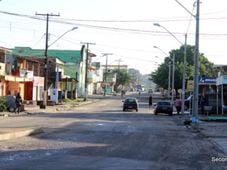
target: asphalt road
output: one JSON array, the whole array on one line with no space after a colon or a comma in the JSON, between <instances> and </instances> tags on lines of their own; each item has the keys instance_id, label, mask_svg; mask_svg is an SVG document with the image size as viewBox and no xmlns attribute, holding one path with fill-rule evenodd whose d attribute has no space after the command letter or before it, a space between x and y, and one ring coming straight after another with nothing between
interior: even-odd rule
<instances>
[{"instance_id":1,"label":"asphalt road","mask_svg":"<svg viewBox=\"0 0 227 170\"><path fill-rule=\"evenodd\" d=\"M227 156L210 141L206 137L183 125L181 116L176 115L170 116L162 114L158 115L153 115L153 111L148 109L148 103L146 95L139 96L133 94L139 98L140 108L138 112L133 111L125 112L122 111L122 102L119 96L106 97L106 99L77 109L73 111L64 113L49 113L41 114L30 117L26 117L18 118L29 124L37 125L44 127L44 133L34 136L24 137L13 140L0 142L1 147L0 158L0 169L11 169L15 170L19 169L24 170L29 169L33 170L40 169L51 169L55 170L60 169L131 169L214 169L226 169L227 162L214 161L214 158L226 158Z\"/></svg>"}]
</instances>

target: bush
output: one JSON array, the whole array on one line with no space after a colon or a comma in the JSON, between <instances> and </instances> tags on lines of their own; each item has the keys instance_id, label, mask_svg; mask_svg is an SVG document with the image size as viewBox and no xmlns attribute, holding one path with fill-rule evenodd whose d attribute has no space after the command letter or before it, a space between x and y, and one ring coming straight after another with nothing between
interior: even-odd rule
<instances>
[{"instance_id":1,"label":"bush","mask_svg":"<svg viewBox=\"0 0 227 170\"><path fill-rule=\"evenodd\" d=\"M7 111L7 105L6 98L4 96L0 96L0 112Z\"/></svg>"}]
</instances>

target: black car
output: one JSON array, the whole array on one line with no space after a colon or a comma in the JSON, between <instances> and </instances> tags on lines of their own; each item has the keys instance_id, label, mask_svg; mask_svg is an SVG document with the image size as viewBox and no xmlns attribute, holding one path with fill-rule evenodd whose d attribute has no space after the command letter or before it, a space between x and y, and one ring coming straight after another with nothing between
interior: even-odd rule
<instances>
[{"instance_id":1,"label":"black car","mask_svg":"<svg viewBox=\"0 0 227 170\"><path fill-rule=\"evenodd\" d=\"M171 103L172 102L166 101L160 101L155 104L154 113L156 115L159 113L166 113L170 115L172 115L173 111L173 107Z\"/></svg>"},{"instance_id":2,"label":"black car","mask_svg":"<svg viewBox=\"0 0 227 170\"><path fill-rule=\"evenodd\" d=\"M14 112L16 107L15 96L11 95L9 95L5 96L7 110L10 112Z\"/></svg>"},{"instance_id":3,"label":"black car","mask_svg":"<svg viewBox=\"0 0 227 170\"><path fill-rule=\"evenodd\" d=\"M136 98L127 98L122 102L124 102L123 105L123 111L130 110L136 110L138 113L138 102Z\"/></svg>"}]
</instances>

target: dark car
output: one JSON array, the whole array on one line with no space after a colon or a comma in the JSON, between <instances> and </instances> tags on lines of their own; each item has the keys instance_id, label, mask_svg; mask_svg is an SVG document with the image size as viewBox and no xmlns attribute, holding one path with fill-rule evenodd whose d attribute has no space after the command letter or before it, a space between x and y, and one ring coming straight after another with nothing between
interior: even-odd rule
<instances>
[{"instance_id":1,"label":"dark car","mask_svg":"<svg viewBox=\"0 0 227 170\"><path fill-rule=\"evenodd\" d=\"M10 112L14 112L16 107L15 96L11 95L5 96L6 98L6 102L7 110Z\"/></svg>"},{"instance_id":2,"label":"dark car","mask_svg":"<svg viewBox=\"0 0 227 170\"><path fill-rule=\"evenodd\" d=\"M159 113L166 113L170 115L172 115L173 111L173 105L172 107L171 102L167 101L160 101L155 104L154 113L156 115Z\"/></svg>"},{"instance_id":3,"label":"dark car","mask_svg":"<svg viewBox=\"0 0 227 170\"><path fill-rule=\"evenodd\" d=\"M127 98L122 102L124 102L123 105L123 111L130 110L136 110L138 113L138 102L136 98Z\"/></svg>"}]
</instances>

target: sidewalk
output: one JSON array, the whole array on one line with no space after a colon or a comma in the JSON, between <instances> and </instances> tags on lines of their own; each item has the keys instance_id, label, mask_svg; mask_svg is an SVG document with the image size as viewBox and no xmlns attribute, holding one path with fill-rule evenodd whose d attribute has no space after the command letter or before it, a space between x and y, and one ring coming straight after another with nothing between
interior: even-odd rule
<instances>
[{"instance_id":1,"label":"sidewalk","mask_svg":"<svg viewBox=\"0 0 227 170\"><path fill-rule=\"evenodd\" d=\"M39 109L41 108L37 105L25 105L25 110L19 113L19 114L12 112L1 112L0 115L0 119L5 119L3 118L9 117L13 119L17 117L22 117L26 115L31 115L43 113L63 112L67 111L71 111L77 107L86 105L87 104L93 103L98 101L98 99L88 99L90 100L79 102L69 102L62 104L51 106L47 106L46 109ZM43 132L42 128L38 127L17 127L0 125L0 141L18 138L19 137L27 136L36 134L41 133Z\"/></svg>"},{"instance_id":2,"label":"sidewalk","mask_svg":"<svg viewBox=\"0 0 227 170\"><path fill-rule=\"evenodd\" d=\"M98 101L98 99L90 99L86 101L77 102L73 101L74 102L67 102L60 104L59 104L52 106L46 106L46 109L41 109L40 106L32 104L25 104L24 107L24 111L22 111L18 114L13 112L0 112L0 118L3 117L16 117L24 115L36 114L40 113L51 112L56 112L69 111L73 109L74 108L88 104Z\"/></svg>"},{"instance_id":3,"label":"sidewalk","mask_svg":"<svg viewBox=\"0 0 227 170\"><path fill-rule=\"evenodd\" d=\"M203 115L199 115L198 118L199 120L197 124L196 123L196 128L192 128L194 127L192 126L189 127L193 129L194 132L202 134L202 135L213 143L222 151L226 154L227 154L227 119L226 115L224 116L219 116L217 119L217 116L211 116ZM189 114L184 114L188 116L182 118L186 119L185 120L190 118L191 120L191 115Z\"/></svg>"},{"instance_id":4,"label":"sidewalk","mask_svg":"<svg viewBox=\"0 0 227 170\"><path fill-rule=\"evenodd\" d=\"M202 134L209 139L214 143L226 154L227 154L227 122L213 121L201 121L199 124L199 129L201 134Z\"/></svg>"}]
</instances>

